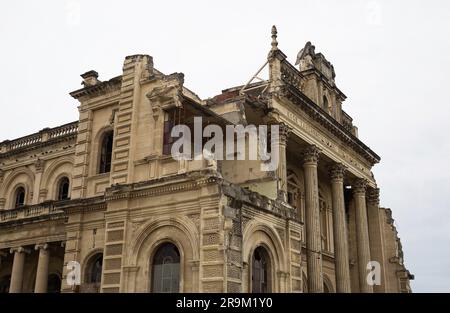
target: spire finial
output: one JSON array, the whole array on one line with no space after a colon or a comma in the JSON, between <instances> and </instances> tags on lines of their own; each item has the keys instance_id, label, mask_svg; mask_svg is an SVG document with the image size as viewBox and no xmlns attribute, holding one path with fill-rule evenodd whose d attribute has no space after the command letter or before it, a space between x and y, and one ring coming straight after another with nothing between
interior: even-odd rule
<instances>
[{"instance_id":1,"label":"spire finial","mask_svg":"<svg viewBox=\"0 0 450 313\"><path fill-rule=\"evenodd\" d=\"M272 39L272 43L271 41L272 49L270 50L274 51L278 49L277 46L278 46L277 37L277 29L275 25L273 25L271 30L272 36L271 35Z\"/></svg>"}]
</instances>

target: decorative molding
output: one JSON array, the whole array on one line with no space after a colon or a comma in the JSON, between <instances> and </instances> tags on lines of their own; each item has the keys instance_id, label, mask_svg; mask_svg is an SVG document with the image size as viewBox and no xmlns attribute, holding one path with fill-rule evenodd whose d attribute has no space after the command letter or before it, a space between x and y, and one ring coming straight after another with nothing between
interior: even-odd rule
<instances>
[{"instance_id":1,"label":"decorative molding","mask_svg":"<svg viewBox=\"0 0 450 313\"><path fill-rule=\"evenodd\" d=\"M303 163L312 163L317 164L321 151L317 146L313 145L310 145L303 151L302 156Z\"/></svg>"},{"instance_id":2,"label":"decorative molding","mask_svg":"<svg viewBox=\"0 0 450 313\"><path fill-rule=\"evenodd\" d=\"M45 161L39 158L35 161L34 165L37 173L42 173L43 170L45 165Z\"/></svg>"},{"instance_id":3,"label":"decorative molding","mask_svg":"<svg viewBox=\"0 0 450 313\"><path fill-rule=\"evenodd\" d=\"M35 246L35 250L47 250L49 249L49 245L46 243L39 243L41 244L36 244Z\"/></svg>"},{"instance_id":4,"label":"decorative molding","mask_svg":"<svg viewBox=\"0 0 450 313\"><path fill-rule=\"evenodd\" d=\"M30 254L31 252L31 250L29 249L27 249L21 246L17 247L14 247L10 249L10 253L16 253L14 252L23 253Z\"/></svg>"},{"instance_id":5,"label":"decorative molding","mask_svg":"<svg viewBox=\"0 0 450 313\"><path fill-rule=\"evenodd\" d=\"M330 166L329 171L330 178L333 180L342 180L344 179L347 168L343 164L339 163L337 163Z\"/></svg>"},{"instance_id":6,"label":"decorative molding","mask_svg":"<svg viewBox=\"0 0 450 313\"><path fill-rule=\"evenodd\" d=\"M359 179L356 179L352 186L353 192L353 194L364 194L366 193L367 185L368 184L367 180L362 178L357 178Z\"/></svg>"},{"instance_id":7,"label":"decorative molding","mask_svg":"<svg viewBox=\"0 0 450 313\"><path fill-rule=\"evenodd\" d=\"M369 188L367 193L367 197L368 203L373 204L371 205L379 206L380 201L379 197L379 193L380 189L378 188Z\"/></svg>"}]
</instances>

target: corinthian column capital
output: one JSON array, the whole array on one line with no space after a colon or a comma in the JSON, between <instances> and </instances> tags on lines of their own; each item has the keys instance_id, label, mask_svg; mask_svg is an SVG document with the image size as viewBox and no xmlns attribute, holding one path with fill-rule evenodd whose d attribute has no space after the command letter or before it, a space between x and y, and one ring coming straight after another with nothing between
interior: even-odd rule
<instances>
[{"instance_id":1,"label":"corinthian column capital","mask_svg":"<svg viewBox=\"0 0 450 313\"><path fill-rule=\"evenodd\" d=\"M310 145L304 150L302 155L303 159L303 163L317 163L319 158L320 152L321 152L319 148L314 145Z\"/></svg>"},{"instance_id":2,"label":"corinthian column capital","mask_svg":"<svg viewBox=\"0 0 450 313\"><path fill-rule=\"evenodd\" d=\"M367 180L362 178L357 178L359 179L356 179L352 186L353 192L355 194L365 194L367 186Z\"/></svg>"},{"instance_id":3,"label":"corinthian column capital","mask_svg":"<svg viewBox=\"0 0 450 313\"><path fill-rule=\"evenodd\" d=\"M35 246L35 250L48 250L49 246L47 243L43 243L41 244L36 244Z\"/></svg>"},{"instance_id":4,"label":"corinthian column capital","mask_svg":"<svg viewBox=\"0 0 450 313\"><path fill-rule=\"evenodd\" d=\"M292 130L289 126L283 123L280 123L279 126L279 142L282 144L286 144L290 134Z\"/></svg>"},{"instance_id":5,"label":"corinthian column capital","mask_svg":"<svg viewBox=\"0 0 450 313\"><path fill-rule=\"evenodd\" d=\"M379 198L379 188L369 188L367 193L367 197L368 203L378 206L380 201Z\"/></svg>"},{"instance_id":6,"label":"corinthian column capital","mask_svg":"<svg viewBox=\"0 0 450 313\"><path fill-rule=\"evenodd\" d=\"M19 247L15 247L10 249L10 253L16 253L14 252L23 253L30 254L31 252L30 250L20 246Z\"/></svg>"},{"instance_id":7,"label":"corinthian column capital","mask_svg":"<svg viewBox=\"0 0 450 313\"><path fill-rule=\"evenodd\" d=\"M344 176L345 176L346 168L343 164L339 163L337 163L330 166L329 171L330 178L333 180L343 180Z\"/></svg>"}]
</instances>

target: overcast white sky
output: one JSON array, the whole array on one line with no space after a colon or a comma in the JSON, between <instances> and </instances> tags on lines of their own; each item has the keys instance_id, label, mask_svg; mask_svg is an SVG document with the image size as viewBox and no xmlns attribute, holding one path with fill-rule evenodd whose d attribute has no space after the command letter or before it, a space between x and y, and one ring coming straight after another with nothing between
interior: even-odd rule
<instances>
[{"instance_id":1,"label":"overcast white sky","mask_svg":"<svg viewBox=\"0 0 450 313\"><path fill-rule=\"evenodd\" d=\"M185 85L205 99L230 86L244 84L264 62L270 47L270 27L277 24L279 46L293 63L297 53L309 39L335 66L337 86L349 97L343 106L359 128L360 138L383 158L373 171L381 188L381 204L392 209L403 244L407 266L416 277L412 284L415 292L450 291L450 142L448 138L450 118L450 96L448 90L450 67L450 1L362 1L312 1L95 1L3 1L0 5L0 142L78 119L77 102L67 94L80 87L80 74L92 69L98 70L102 81L120 74L124 56L139 53L153 55L156 68L166 73L181 72L185 73Z\"/></svg>"}]
</instances>

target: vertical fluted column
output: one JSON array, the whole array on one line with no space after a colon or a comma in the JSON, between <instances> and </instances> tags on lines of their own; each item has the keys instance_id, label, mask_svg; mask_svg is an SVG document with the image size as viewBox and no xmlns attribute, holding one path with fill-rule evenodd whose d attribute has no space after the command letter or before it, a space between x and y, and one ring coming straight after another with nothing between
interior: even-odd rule
<instances>
[{"instance_id":1,"label":"vertical fluted column","mask_svg":"<svg viewBox=\"0 0 450 313\"><path fill-rule=\"evenodd\" d=\"M378 262L381 266L380 267L380 281L381 285L374 285L373 287L375 292L386 292L386 281L384 263L384 239L382 227L382 217L380 216L379 199L379 188L370 188L367 193L367 205L368 223L369 231L370 247L371 259Z\"/></svg>"},{"instance_id":2,"label":"vertical fluted column","mask_svg":"<svg viewBox=\"0 0 450 313\"><path fill-rule=\"evenodd\" d=\"M356 224L357 249L358 261L359 280L360 292L369 293L373 292L373 287L367 283L367 277L368 273L367 266L371 260L370 255L368 224L366 205L366 180L358 178L353 186L353 194L355 206Z\"/></svg>"},{"instance_id":3,"label":"vertical fluted column","mask_svg":"<svg viewBox=\"0 0 450 313\"><path fill-rule=\"evenodd\" d=\"M35 250L39 250L39 254L37 270L36 277L34 293L47 293L48 276L48 272L50 256L48 244L39 244L35 246Z\"/></svg>"},{"instance_id":4,"label":"vertical fluted column","mask_svg":"<svg viewBox=\"0 0 450 313\"><path fill-rule=\"evenodd\" d=\"M11 248L9 252L14 253L13 265L12 270L10 286L9 293L18 293L22 292L23 277L23 273L25 260L25 254L30 252L29 250L22 247L15 248Z\"/></svg>"},{"instance_id":5,"label":"vertical fluted column","mask_svg":"<svg viewBox=\"0 0 450 313\"><path fill-rule=\"evenodd\" d=\"M278 198L280 201L287 202L287 181L286 152L287 142L290 132L290 128L282 122L279 126L279 137L277 141L276 141L278 146L279 152L279 163L276 171L277 175L278 183Z\"/></svg>"},{"instance_id":6,"label":"vertical fluted column","mask_svg":"<svg viewBox=\"0 0 450 313\"><path fill-rule=\"evenodd\" d=\"M305 185L305 217L306 237L307 259L308 287L309 292L314 293L323 292L322 260L321 247L320 216L319 208L318 177L317 170L319 154L319 149L314 146L310 146L304 151L303 158L303 165Z\"/></svg>"},{"instance_id":7,"label":"vertical fluted column","mask_svg":"<svg viewBox=\"0 0 450 313\"><path fill-rule=\"evenodd\" d=\"M336 289L338 293L347 293L351 292L350 282L349 263L347 235L347 229L345 215L344 190L343 183L345 168L342 164L335 164L330 169L330 173L332 192L333 226L335 263Z\"/></svg>"}]
</instances>

